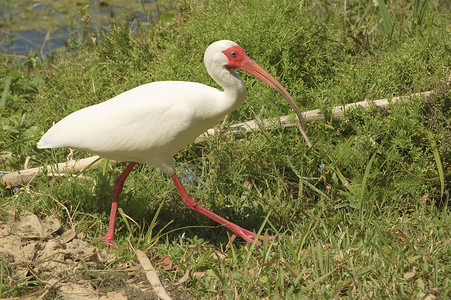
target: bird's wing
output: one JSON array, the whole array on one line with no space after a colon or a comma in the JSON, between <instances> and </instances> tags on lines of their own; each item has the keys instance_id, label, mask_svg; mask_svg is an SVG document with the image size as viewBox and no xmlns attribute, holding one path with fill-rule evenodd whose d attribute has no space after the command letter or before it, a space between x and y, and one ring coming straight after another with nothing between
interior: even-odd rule
<instances>
[{"instance_id":1,"label":"bird's wing","mask_svg":"<svg viewBox=\"0 0 451 300\"><path fill-rule=\"evenodd\" d=\"M217 97L219 92L213 88L200 84L185 82L156 82L141 86L123 93L105 102L82 109L71 114L53 126L41 139L38 144L38 148L47 148L68 147L100 154L111 153L148 153L145 155L157 155L156 152L169 151L171 156L207 129L211 122L205 122L196 113L196 109L211 98Z\"/></svg>"}]
</instances>

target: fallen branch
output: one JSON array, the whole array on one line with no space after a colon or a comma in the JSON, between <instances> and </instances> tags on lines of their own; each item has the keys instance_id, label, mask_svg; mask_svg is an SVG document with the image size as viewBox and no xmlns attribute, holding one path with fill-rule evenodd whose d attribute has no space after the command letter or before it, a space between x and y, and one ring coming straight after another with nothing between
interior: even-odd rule
<instances>
[{"instance_id":1,"label":"fallen branch","mask_svg":"<svg viewBox=\"0 0 451 300\"><path fill-rule=\"evenodd\" d=\"M50 176L63 176L67 173L75 174L78 173L90 165L94 168L97 168L101 164L101 160L98 155L86 158L77 161L75 160L70 160L63 163L59 163L55 165L51 165L34 168L32 168L6 174L2 177L0 179L3 183L12 187L14 186L25 185L29 183L39 172L46 172Z\"/></svg>"},{"instance_id":2,"label":"fallen branch","mask_svg":"<svg viewBox=\"0 0 451 300\"><path fill-rule=\"evenodd\" d=\"M34 168L10 173L0 177L0 181L9 186L17 186L23 184L27 184L40 172L46 168L48 176L53 176L68 173L78 173L100 157L96 156L87 158L77 161L71 160L65 163L60 163L55 166L50 166ZM225 132L234 134L247 133L253 131L258 131L264 128L268 130L274 128L298 126L298 122L294 116L281 116L283 117L263 120L252 120L246 122L231 124ZM394 97L390 99L368 100L335 107L331 110L330 116L334 119L339 119L343 118L345 114L353 109L360 107L367 109L371 107L377 107L381 108L387 106L391 103L406 103L412 97L429 98L433 93L431 90L426 92L416 93L406 96ZM327 117L318 109L303 112L305 122L322 121ZM218 129L212 127L196 139L193 143L203 143L209 136L213 136L218 133ZM95 168L100 165L101 161L100 159L90 167Z\"/></svg>"},{"instance_id":3,"label":"fallen branch","mask_svg":"<svg viewBox=\"0 0 451 300\"><path fill-rule=\"evenodd\" d=\"M382 108L387 106L391 103L405 103L412 97L427 98L433 94L432 90L426 92L416 93L406 96L394 97L390 99L368 100L348 104L341 106L337 106L333 108L330 115L334 119L340 119L344 117L345 113L350 111L353 109L360 107L367 109L371 107L377 107ZM239 133L244 133L261 130L261 128L268 129L284 127L291 127L298 126L298 122L293 116L283 116L281 117L263 120L256 119L245 122L232 124L226 132ZM327 117L318 109L307 111L302 113L306 122L319 121L324 121ZM194 143L200 143L206 140L207 136L216 135L217 129L213 128L207 131L196 139Z\"/></svg>"},{"instance_id":4,"label":"fallen branch","mask_svg":"<svg viewBox=\"0 0 451 300\"><path fill-rule=\"evenodd\" d=\"M152 265L150 261L144 252L140 250L138 250L135 252L137 256L139 261L143 268L147 278L154 290L157 295L158 298L164 300L170 300L171 298L167 293L162 284L160 280L156 271Z\"/></svg>"}]
</instances>

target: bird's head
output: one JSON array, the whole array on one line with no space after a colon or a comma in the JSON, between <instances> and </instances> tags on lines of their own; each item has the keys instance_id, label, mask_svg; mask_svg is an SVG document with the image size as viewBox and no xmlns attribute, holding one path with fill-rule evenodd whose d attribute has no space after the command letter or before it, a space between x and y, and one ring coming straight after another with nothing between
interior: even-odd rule
<instances>
[{"instance_id":1,"label":"bird's head","mask_svg":"<svg viewBox=\"0 0 451 300\"><path fill-rule=\"evenodd\" d=\"M311 145L305 133L305 122L298 107L288 92L276 79L260 66L251 59L248 56L243 48L234 42L227 40L222 40L212 43L206 50L204 57L205 64L210 75L216 80L216 72L221 72L221 70L230 70L238 69L246 72L261 80L270 86L282 95L289 103L294 110L300 122L300 131L310 148Z\"/></svg>"},{"instance_id":2,"label":"bird's head","mask_svg":"<svg viewBox=\"0 0 451 300\"><path fill-rule=\"evenodd\" d=\"M205 52L204 59L207 69L212 68L225 68L230 70L237 69L245 71L255 76L261 80L260 76L255 75L257 69L262 69L266 73L268 73L264 70L249 58L246 52L241 46L236 43L232 41L226 40L222 40L215 42L208 47Z\"/></svg>"}]
</instances>

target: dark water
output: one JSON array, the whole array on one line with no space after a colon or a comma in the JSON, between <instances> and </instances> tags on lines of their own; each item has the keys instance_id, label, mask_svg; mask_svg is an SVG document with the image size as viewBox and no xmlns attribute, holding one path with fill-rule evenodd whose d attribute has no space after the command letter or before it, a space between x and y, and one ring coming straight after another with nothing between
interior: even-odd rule
<instances>
[{"instance_id":1,"label":"dark water","mask_svg":"<svg viewBox=\"0 0 451 300\"><path fill-rule=\"evenodd\" d=\"M75 39L82 34L88 34L106 31L108 23L112 17L119 17L131 20L136 19L143 23L149 24L149 19L157 16L161 10L165 9L168 5L161 5L153 0L136 0L96 1L92 0L76 2L72 1L50 0L33 1L25 0L0 0L0 53L20 57L33 56L44 56L59 52L67 51L67 41L70 37Z\"/></svg>"}]
</instances>

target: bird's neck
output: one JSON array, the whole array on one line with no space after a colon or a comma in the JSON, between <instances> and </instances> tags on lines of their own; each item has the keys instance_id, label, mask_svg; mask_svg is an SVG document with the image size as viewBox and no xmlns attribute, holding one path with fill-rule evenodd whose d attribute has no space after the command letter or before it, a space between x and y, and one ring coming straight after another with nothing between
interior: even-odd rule
<instances>
[{"instance_id":1,"label":"bird's neck","mask_svg":"<svg viewBox=\"0 0 451 300\"><path fill-rule=\"evenodd\" d=\"M247 90L243 81L239 75L233 70L225 68L214 75L210 74L213 79L224 89L223 96L222 104L224 107L224 115L229 113L235 110L242 105L245 99Z\"/></svg>"}]
</instances>

